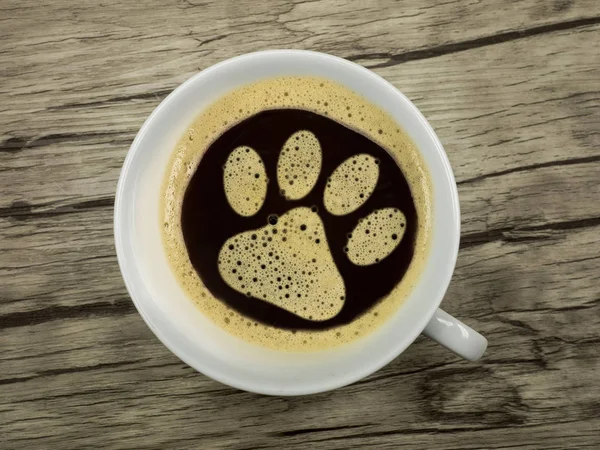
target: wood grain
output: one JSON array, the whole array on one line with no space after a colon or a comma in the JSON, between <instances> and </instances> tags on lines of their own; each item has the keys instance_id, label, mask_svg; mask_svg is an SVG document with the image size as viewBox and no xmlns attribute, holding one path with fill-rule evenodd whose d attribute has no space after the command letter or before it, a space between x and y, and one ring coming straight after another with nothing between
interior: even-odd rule
<instances>
[{"instance_id":1,"label":"wood grain","mask_svg":"<svg viewBox=\"0 0 600 450\"><path fill-rule=\"evenodd\" d=\"M600 338L600 176L600 56L594 43L600 42L600 4L592 0L372 1L164 1L81 3L54 0L43 4L5 0L0 5L0 344L0 448L159 448L312 449L598 448L600 444ZM199 70L236 54L273 47L302 48L335 53L371 68L402 90L428 118L445 146L458 181L462 212L462 243L457 268L443 307L486 335L491 345L481 363L467 364L427 339L420 339L391 364L366 379L338 391L304 398L269 398L230 389L194 372L163 347L136 313L121 280L112 242L112 209L116 182L127 148L146 117L173 88Z\"/></svg>"}]
</instances>

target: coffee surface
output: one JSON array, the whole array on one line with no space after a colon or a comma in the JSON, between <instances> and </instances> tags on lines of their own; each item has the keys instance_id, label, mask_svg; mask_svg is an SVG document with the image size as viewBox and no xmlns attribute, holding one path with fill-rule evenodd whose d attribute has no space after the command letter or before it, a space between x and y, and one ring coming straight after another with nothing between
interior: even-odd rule
<instances>
[{"instance_id":1,"label":"coffee surface","mask_svg":"<svg viewBox=\"0 0 600 450\"><path fill-rule=\"evenodd\" d=\"M372 332L397 310L416 282L426 259L431 222L429 177L416 147L390 116L345 87L321 78L283 77L255 83L230 92L208 107L194 122L175 150L163 187L162 213L165 249L173 270L188 296L219 326L251 343L284 350L312 350L339 346Z\"/></svg>"},{"instance_id":2,"label":"coffee surface","mask_svg":"<svg viewBox=\"0 0 600 450\"><path fill-rule=\"evenodd\" d=\"M190 261L208 290L231 308L253 321L284 329L326 329L350 323L388 295L403 277L413 257L417 223L416 210L408 184L400 169L388 152L366 137L322 115L300 109L275 109L261 112L229 128L207 149L187 187L182 206L182 231ZM357 264L355 260L365 261L370 254L384 255L369 264ZM400 228L406 229L400 240ZM357 231L357 224L366 225ZM384 214L373 214L384 209Z\"/></svg>"}]
</instances>

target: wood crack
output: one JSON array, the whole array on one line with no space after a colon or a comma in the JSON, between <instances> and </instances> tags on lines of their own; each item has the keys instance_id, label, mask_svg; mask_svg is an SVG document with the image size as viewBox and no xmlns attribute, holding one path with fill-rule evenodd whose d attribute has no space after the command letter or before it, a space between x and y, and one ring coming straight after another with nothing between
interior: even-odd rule
<instances>
[{"instance_id":1,"label":"wood crack","mask_svg":"<svg viewBox=\"0 0 600 450\"><path fill-rule=\"evenodd\" d=\"M148 92L123 96L108 97L107 99L90 102L68 103L61 105L49 107L46 110L50 111L55 110L63 110L77 108L86 108L100 106L105 106L116 103L120 103L135 100L143 100L150 99L160 101L167 95L171 93L175 87L171 88ZM199 47L205 44L222 38L222 36L218 36L217 38L211 39L200 43Z\"/></svg>"},{"instance_id":2,"label":"wood crack","mask_svg":"<svg viewBox=\"0 0 600 450\"><path fill-rule=\"evenodd\" d=\"M31 326L53 321L72 319L79 319L91 317L104 317L121 316L134 313L136 310L132 301L128 298L124 298L113 302L100 302L77 306L53 306L32 311L8 313L4 315L0 315L0 330L5 329L26 326Z\"/></svg>"},{"instance_id":3,"label":"wood crack","mask_svg":"<svg viewBox=\"0 0 600 450\"><path fill-rule=\"evenodd\" d=\"M426 48L404 52L399 54L381 53L371 53L347 56L348 60L355 61L381 60L387 57L387 61L365 66L370 69L389 67L407 62L433 58L508 42L554 32L569 30L575 28L595 25L600 24L600 17L587 18L568 21L534 27L522 30L518 30L503 32L488 36L458 42L443 44Z\"/></svg>"},{"instance_id":4,"label":"wood crack","mask_svg":"<svg viewBox=\"0 0 600 450\"><path fill-rule=\"evenodd\" d=\"M39 371L36 375L5 379L0 379L0 385L6 385L16 383L23 382L42 377L85 372L97 370L101 370L121 367L137 363L149 361L151 359L147 358L146 359L109 363L101 363L89 366L77 367L72 367L61 369L55 369Z\"/></svg>"},{"instance_id":5,"label":"wood crack","mask_svg":"<svg viewBox=\"0 0 600 450\"><path fill-rule=\"evenodd\" d=\"M92 132L90 133L56 133L34 138L20 137L11 137L0 143L0 153L16 153L26 149L45 147L50 145L61 144L69 142L77 142L89 140L98 140L108 138L113 138L117 136L122 136L124 132Z\"/></svg>"},{"instance_id":6,"label":"wood crack","mask_svg":"<svg viewBox=\"0 0 600 450\"><path fill-rule=\"evenodd\" d=\"M106 197L98 199L89 200L58 206L51 208L52 203L34 205L24 201L18 201L14 202L8 207L0 208L0 218L9 218L21 221L33 218L43 218L52 217L75 213L80 211L92 209L113 208L115 200L115 197Z\"/></svg>"},{"instance_id":7,"label":"wood crack","mask_svg":"<svg viewBox=\"0 0 600 450\"><path fill-rule=\"evenodd\" d=\"M351 429L362 428L371 424L364 424L362 425L354 425L331 427L312 428L304 429L299 429L280 432L274 434L274 436L279 437L292 437L306 434L311 433L316 433L334 431L348 430Z\"/></svg>"},{"instance_id":8,"label":"wood crack","mask_svg":"<svg viewBox=\"0 0 600 450\"><path fill-rule=\"evenodd\" d=\"M596 156L584 157L564 160L554 161L517 167L487 174L485 174L459 181L457 181L457 185L462 185L475 183L489 178L493 178L503 176L509 174L550 167L566 166L580 164L600 162L600 155Z\"/></svg>"},{"instance_id":9,"label":"wood crack","mask_svg":"<svg viewBox=\"0 0 600 450\"><path fill-rule=\"evenodd\" d=\"M390 374L378 375L373 375L365 379L357 381L353 386L364 384L377 382L377 381L393 379L400 377L414 375L419 374L440 368L445 367L454 363L453 361L449 363L442 363L407 371L399 372L395 372Z\"/></svg>"},{"instance_id":10,"label":"wood crack","mask_svg":"<svg viewBox=\"0 0 600 450\"><path fill-rule=\"evenodd\" d=\"M562 231L582 228L593 227L600 225L600 217L582 219L562 222L549 223L542 225L504 228L468 234L461 236L460 248L463 249L498 241L511 242L516 242L526 240L537 240L546 239L546 237L530 237L521 235L511 236L510 233L533 233L541 231Z\"/></svg>"}]
</instances>

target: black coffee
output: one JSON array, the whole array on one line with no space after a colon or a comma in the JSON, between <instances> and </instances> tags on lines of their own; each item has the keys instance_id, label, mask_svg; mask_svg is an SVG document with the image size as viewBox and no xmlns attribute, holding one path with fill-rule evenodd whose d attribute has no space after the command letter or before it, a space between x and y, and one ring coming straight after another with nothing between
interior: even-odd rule
<instances>
[{"instance_id":1,"label":"black coffee","mask_svg":"<svg viewBox=\"0 0 600 450\"><path fill-rule=\"evenodd\" d=\"M211 294L250 321L287 330L323 330L348 324L366 313L387 296L403 278L413 258L419 219L408 182L392 156L383 148L365 136L323 115L299 109L278 109L260 112L227 129L210 145L202 157L185 191L181 211L181 229L191 264ZM301 249L303 241L325 255L328 247L331 256L315 262ZM301 150L294 142L293 135L301 143L311 142L310 154L295 156ZM324 317L309 315L312 310L327 311ZM340 274L324 281L318 281L336 271ZM312 153L315 146L320 146L321 156ZM329 264L327 271L319 268L319 263ZM315 284L328 293L315 292ZM386 133L390 130L373 130L373 134ZM352 194L352 186L363 186ZM291 155L285 160L282 149ZM303 302L311 302L307 309Z\"/></svg>"}]
</instances>

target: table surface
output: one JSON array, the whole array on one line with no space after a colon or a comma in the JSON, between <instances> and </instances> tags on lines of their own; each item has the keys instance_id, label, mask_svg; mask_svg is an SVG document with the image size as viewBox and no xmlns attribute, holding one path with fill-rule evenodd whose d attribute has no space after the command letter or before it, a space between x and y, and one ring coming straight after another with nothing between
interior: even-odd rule
<instances>
[{"instance_id":1,"label":"table surface","mask_svg":"<svg viewBox=\"0 0 600 450\"><path fill-rule=\"evenodd\" d=\"M156 448L315 449L368 448L409 449L504 448L600 448L600 51L600 3L594 0L541 0L285 1L281 0L92 2L2 0L0 4L0 438L0 448ZM234 55L266 48L298 48L329 52L361 64L389 80L410 98L426 116L444 144L457 178L462 210L462 242L457 268L443 307L487 336L491 345L479 363L466 362L423 337L388 366L364 380L333 392L298 398L264 397L228 388L192 370L169 352L145 325L128 296L120 275L113 244L112 215L116 180L130 143L146 117L173 88L200 70Z\"/></svg>"}]
</instances>

